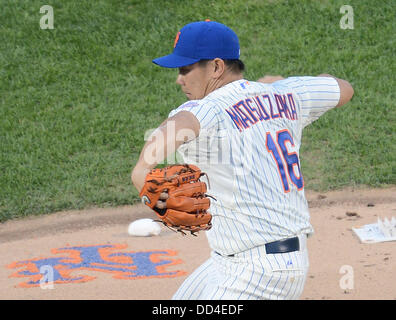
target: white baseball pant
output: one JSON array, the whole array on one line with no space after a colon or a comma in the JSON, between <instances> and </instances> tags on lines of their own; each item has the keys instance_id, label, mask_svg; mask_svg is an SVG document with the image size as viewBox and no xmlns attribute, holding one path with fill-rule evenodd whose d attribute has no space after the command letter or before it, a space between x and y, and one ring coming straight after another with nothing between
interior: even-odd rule
<instances>
[{"instance_id":1,"label":"white baseball pant","mask_svg":"<svg viewBox=\"0 0 396 320\"><path fill-rule=\"evenodd\" d=\"M267 254L264 246L256 247L232 256L223 256L215 252L211 252L211 257L188 277L174 295L172 299L177 300L258 300L283 299L290 300L299 298L303 290L309 266L308 253L306 243L306 235L299 236L300 246L300 250L286 253Z\"/></svg>"}]
</instances>

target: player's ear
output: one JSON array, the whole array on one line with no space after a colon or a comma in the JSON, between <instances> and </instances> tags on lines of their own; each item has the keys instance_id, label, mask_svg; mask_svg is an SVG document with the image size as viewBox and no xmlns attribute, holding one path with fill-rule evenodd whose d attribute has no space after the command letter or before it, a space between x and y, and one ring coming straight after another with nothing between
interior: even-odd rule
<instances>
[{"instance_id":1,"label":"player's ear","mask_svg":"<svg viewBox=\"0 0 396 320\"><path fill-rule=\"evenodd\" d=\"M213 73L213 77L216 78L220 78L223 74L225 70L225 64L224 60L223 60L219 58L214 58L216 59L212 60Z\"/></svg>"}]
</instances>

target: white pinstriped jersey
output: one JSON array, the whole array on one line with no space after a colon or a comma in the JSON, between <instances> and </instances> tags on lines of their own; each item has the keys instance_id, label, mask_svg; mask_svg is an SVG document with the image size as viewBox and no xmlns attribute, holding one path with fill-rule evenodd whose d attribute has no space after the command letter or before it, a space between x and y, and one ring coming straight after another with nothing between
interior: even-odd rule
<instances>
[{"instance_id":1,"label":"white pinstriped jersey","mask_svg":"<svg viewBox=\"0 0 396 320\"><path fill-rule=\"evenodd\" d=\"M304 184L299 161L299 151L303 128L328 110L336 106L340 96L340 90L336 80L329 77L292 77L270 84L266 84L244 80L234 81L214 91L201 100L191 100L171 112L169 118L181 110L191 111L200 122L201 129L198 137L182 145L178 150L184 162L198 165L209 177L209 193L217 200L211 200L212 229L206 232L211 249L224 255L238 253L270 242L296 235L312 233L307 202L304 195Z\"/></svg>"}]
</instances>

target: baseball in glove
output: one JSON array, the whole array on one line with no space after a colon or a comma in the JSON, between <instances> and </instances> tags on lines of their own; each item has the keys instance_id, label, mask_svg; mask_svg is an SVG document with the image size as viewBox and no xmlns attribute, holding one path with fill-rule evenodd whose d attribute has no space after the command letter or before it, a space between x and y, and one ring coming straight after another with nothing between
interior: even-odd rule
<instances>
[{"instance_id":1,"label":"baseball in glove","mask_svg":"<svg viewBox=\"0 0 396 320\"><path fill-rule=\"evenodd\" d=\"M210 199L206 193L207 187L205 182L200 181L200 177L207 174L202 172L197 166L185 164L181 165L177 164L151 170L147 175L145 179L145 183L140 193L141 198L143 203L155 211L161 222L166 226L185 235L185 231L190 231L194 236L194 233L203 230L209 230L211 227L211 214L207 211L210 206ZM158 204L166 193L166 200L165 204L161 209Z\"/></svg>"}]
</instances>

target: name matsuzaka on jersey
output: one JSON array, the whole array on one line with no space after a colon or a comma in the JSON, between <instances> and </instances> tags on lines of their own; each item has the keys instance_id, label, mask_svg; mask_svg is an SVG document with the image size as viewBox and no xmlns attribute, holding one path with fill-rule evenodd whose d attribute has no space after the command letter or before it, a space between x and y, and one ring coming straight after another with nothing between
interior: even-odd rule
<instances>
[{"instance_id":1,"label":"name matsuzaka on jersey","mask_svg":"<svg viewBox=\"0 0 396 320\"><path fill-rule=\"evenodd\" d=\"M236 126L240 131L246 129L260 121L265 121L280 118L285 118L289 120L298 120L298 117L296 109L296 105L292 93L288 93L286 94L274 94L272 99L268 94L259 95L239 101L226 110L226 111ZM275 110L274 105L276 105L277 110Z\"/></svg>"}]
</instances>

